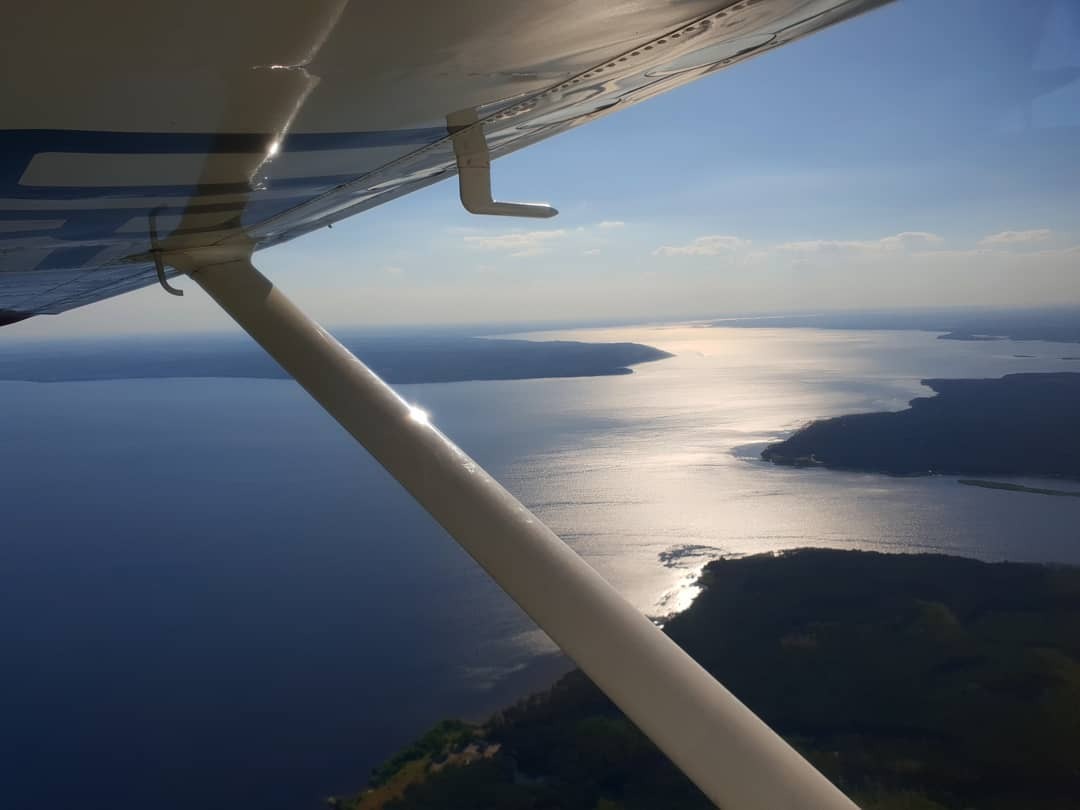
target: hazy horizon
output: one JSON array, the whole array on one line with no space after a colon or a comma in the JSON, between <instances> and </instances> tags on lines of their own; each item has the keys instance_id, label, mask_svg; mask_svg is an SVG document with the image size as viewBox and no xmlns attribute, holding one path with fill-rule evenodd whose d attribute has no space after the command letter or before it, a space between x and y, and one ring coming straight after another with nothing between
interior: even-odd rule
<instances>
[{"instance_id":1,"label":"hazy horizon","mask_svg":"<svg viewBox=\"0 0 1080 810\"><path fill-rule=\"evenodd\" d=\"M726 321L742 327L753 321L779 321L776 326L833 329L871 329L945 332L954 327L932 325L937 317L945 324L951 318L956 319L985 317L1060 316L1080 318L1080 303L1073 303L1023 307L1011 306L958 306L810 308L764 311L689 312L668 317L633 315L610 317L571 317L523 320L369 323L324 323L332 334L352 336L414 336L428 334L480 337L502 337L534 332L684 324L723 325ZM81 339L98 340L149 338L165 340L198 338L247 340L247 336L228 317L213 326L185 329L182 324L171 324L175 329L114 330L100 333L76 328L70 330L51 327L69 319L71 312L56 316L40 316L6 327L0 334L0 348L26 343L64 342ZM72 311L76 313L91 310L124 297ZM863 325L857 319L878 319L881 325ZM803 322L816 318L823 320L818 327ZM27 328L38 321L40 329Z\"/></svg>"}]
</instances>

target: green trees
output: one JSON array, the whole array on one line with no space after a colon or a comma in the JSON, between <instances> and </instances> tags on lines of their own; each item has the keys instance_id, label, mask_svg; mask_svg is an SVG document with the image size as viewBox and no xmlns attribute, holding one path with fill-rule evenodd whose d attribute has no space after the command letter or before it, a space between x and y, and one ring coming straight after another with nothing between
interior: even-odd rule
<instances>
[{"instance_id":1,"label":"green trees","mask_svg":"<svg viewBox=\"0 0 1080 810\"><path fill-rule=\"evenodd\" d=\"M801 549L778 557L767 555L711 563L703 577L706 587L692 607L669 622L666 632L868 810L940 810L944 807L977 807L981 810L1063 810L1075 807L1080 789L1080 569L982 562L950 557ZM438 726L375 773L382 779L403 765L480 735L501 747L494 758L429 774L386 808L577 808L581 810L704 809L711 805L581 672L571 672L547 691L500 712L482 731L453 721Z\"/></svg>"}]
</instances>

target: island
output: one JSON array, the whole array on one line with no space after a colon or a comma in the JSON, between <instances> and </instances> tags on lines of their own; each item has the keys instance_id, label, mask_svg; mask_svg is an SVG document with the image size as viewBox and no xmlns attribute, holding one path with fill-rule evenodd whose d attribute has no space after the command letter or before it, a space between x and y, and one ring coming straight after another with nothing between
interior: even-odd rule
<instances>
[{"instance_id":1,"label":"island","mask_svg":"<svg viewBox=\"0 0 1080 810\"><path fill-rule=\"evenodd\" d=\"M938 395L913 399L906 410L845 415L812 422L785 440L768 446L761 454L764 459L780 465L812 466L903 475L937 474L1035 476L1080 479L1080 372L1010 374L998 379L932 379L922 381Z\"/></svg>"},{"instance_id":2,"label":"island","mask_svg":"<svg viewBox=\"0 0 1080 810\"><path fill-rule=\"evenodd\" d=\"M889 555L869 552L807 549L711 562L703 569L702 591L691 607L668 622L666 632L866 810L941 810L968 806L986 810L1064 810L1080 797L1080 713L1080 569L1030 564L992 563L938 555ZM573 671L546 692L525 699L479 724L445 721L374 771L368 788L354 796L329 800L339 810L474 808L621 810L712 808L711 804L580 671Z\"/></svg>"}]
</instances>

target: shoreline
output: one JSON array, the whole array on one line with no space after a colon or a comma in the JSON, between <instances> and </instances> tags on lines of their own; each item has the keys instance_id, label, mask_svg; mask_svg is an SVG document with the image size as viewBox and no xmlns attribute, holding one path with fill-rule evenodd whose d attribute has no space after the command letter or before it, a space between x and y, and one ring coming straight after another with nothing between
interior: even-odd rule
<instances>
[{"instance_id":1,"label":"shoreline","mask_svg":"<svg viewBox=\"0 0 1080 810\"><path fill-rule=\"evenodd\" d=\"M943 554L909 554L804 548L711 562L704 567L700 598L672 619L666 632L866 810L976 806L1055 808L1060 797L1073 795L1076 778L1067 757L1044 756L1040 751L1071 750L1080 742L1080 730L1047 720L1071 701L1073 687L1053 674L1076 653L1070 632L1075 611L1080 608L1080 567L1042 563L991 563ZM377 810L393 797L400 808L471 806L483 796L500 795L522 806L645 807L662 796L665 807L703 809L712 806L576 668L545 690L528 696L473 725L445 721L385 762L368 792L330 800L339 810ZM1040 648L1032 651L1026 630L1039 630ZM1033 710L1032 702L1058 707L1049 716ZM1039 752L1021 755L1018 739ZM1020 684L1039 685L1037 694Z\"/></svg>"},{"instance_id":2,"label":"shoreline","mask_svg":"<svg viewBox=\"0 0 1080 810\"><path fill-rule=\"evenodd\" d=\"M587 378L633 374L633 366L671 358L671 353L638 342L532 341L497 338L412 338L344 341L345 346L388 383L393 385L516 380ZM271 359L260 354L256 346L224 339L180 347L159 341L137 346L105 344L72 345L70 351L5 349L0 352L0 381L49 383L181 379L253 379L286 380L291 378Z\"/></svg>"},{"instance_id":3,"label":"shoreline","mask_svg":"<svg viewBox=\"0 0 1080 810\"><path fill-rule=\"evenodd\" d=\"M998 378L925 379L921 382L935 392L934 396L913 398L904 410L847 414L813 421L785 439L765 447L760 458L780 466L813 467L903 476L948 475L967 476L1011 476L1028 478L1080 480L1080 436L1075 429L1073 415L1080 406L1080 373L1072 372L1010 373Z\"/></svg>"},{"instance_id":4,"label":"shoreline","mask_svg":"<svg viewBox=\"0 0 1080 810\"><path fill-rule=\"evenodd\" d=\"M962 485L1004 491L1043 495L1047 496L1080 497L1080 491L1071 491L1032 487L1014 483L976 479L958 479L958 483Z\"/></svg>"}]
</instances>

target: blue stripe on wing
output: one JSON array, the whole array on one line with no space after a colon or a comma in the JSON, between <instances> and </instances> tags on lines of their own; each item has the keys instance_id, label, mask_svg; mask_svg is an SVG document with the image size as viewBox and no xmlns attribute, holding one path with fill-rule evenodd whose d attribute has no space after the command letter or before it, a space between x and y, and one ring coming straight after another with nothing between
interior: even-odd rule
<instances>
[{"instance_id":1,"label":"blue stripe on wing","mask_svg":"<svg viewBox=\"0 0 1080 810\"><path fill-rule=\"evenodd\" d=\"M19 183L35 155L52 152L102 155L165 154L265 154L275 136L261 133L145 133L57 130L0 130L0 198L8 202L10 210L0 210L0 222L64 221L60 227L0 230L0 247L40 236L59 243L98 240L97 245L56 246L34 269L86 268L108 240L123 237L116 232L132 219L159 216L234 212L237 224L249 225L265 220L308 201L333 188L356 179L357 173L280 179L273 182L274 197L230 202L198 202L199 196L251 193L251 185L237 182L182 185L96 186L27 186ZM447 136L445 126L396 130L335 133L301 133L286 135L280 147L280 154L402 146L425 147ZM101 208L41 206L35 202L84 201L102 199ZM222 224L209 227L194 227L170 231L175 235L209 232L222 229ZM147 205L111 206L108 198L147 199ZM184 205L161 205L161 197L185 199ZM9 204L20 201L17 208Z\"/></svg>"}]
</instances>

